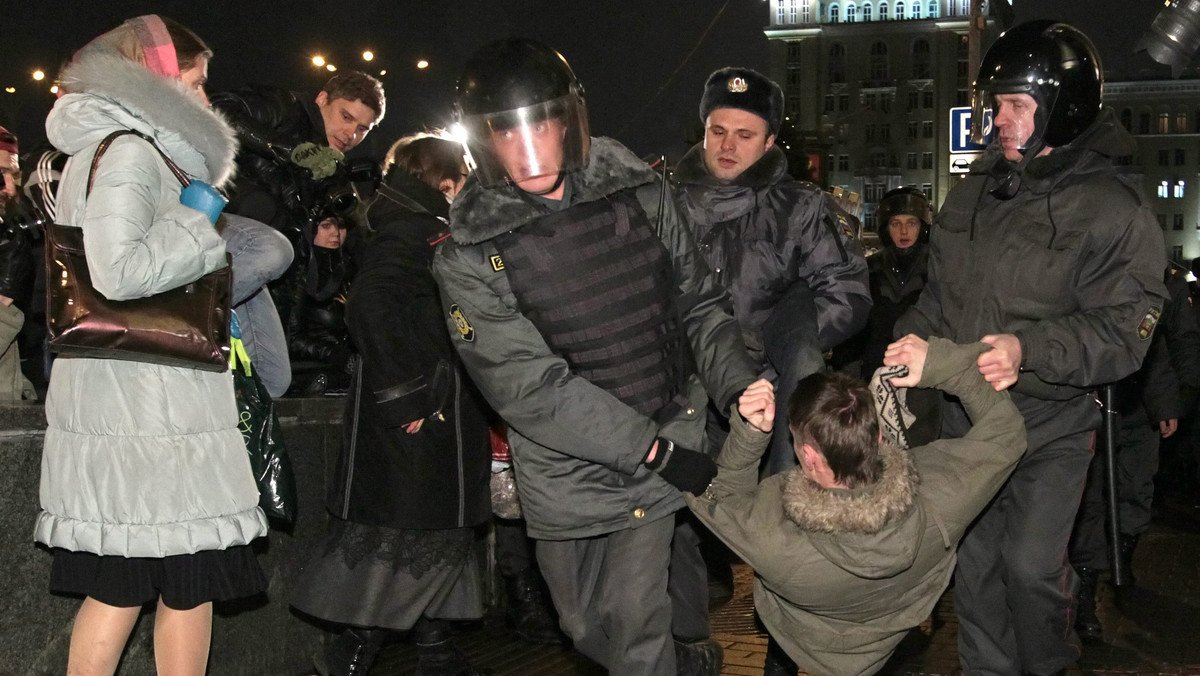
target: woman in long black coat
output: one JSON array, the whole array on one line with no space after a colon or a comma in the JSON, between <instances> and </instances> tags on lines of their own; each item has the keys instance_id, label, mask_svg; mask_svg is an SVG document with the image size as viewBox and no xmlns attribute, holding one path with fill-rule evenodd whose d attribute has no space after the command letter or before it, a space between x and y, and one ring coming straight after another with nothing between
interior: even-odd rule
<instances>
[{"instance_id":1,"label":"woman in long black coat","mask_svg":"<svg viewBox=\"0 0 1200 676\"><path fill-rule=\"evenodd\" d=\"M348 626L316 665L322 674L365 674L388 632L412 629L419 648L417 674L476 674L450 644L445 620L480 618L483 612L482 578L475 553L476 529L490 518L489 492L490 454L484 405L459 365L444 324L436 285L429 270L435 246L448 235L448 202L461 186L466 172L461 145L439 137L420 135L399 140L388 155L393 162L367 217L374 231L364 251L345 309L350 338L361 359L347 398L343 446L328 504L332 517L327 544L308 568L292 605L310 615Z\"/></svg>"}]
</instances>

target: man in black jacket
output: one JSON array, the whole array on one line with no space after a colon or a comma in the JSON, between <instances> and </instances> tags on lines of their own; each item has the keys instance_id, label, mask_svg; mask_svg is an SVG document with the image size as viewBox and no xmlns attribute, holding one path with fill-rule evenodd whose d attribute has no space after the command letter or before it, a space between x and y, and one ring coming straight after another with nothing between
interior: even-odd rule
<instances>
[{"instance_id":1,"label":"man in black jacket","mask_svg":"<svg viewBox=\"0 0 1200 676\"><path fill-rule=\"evenodd\" d=\"M332 77L313 100L309 100L296 93L267 86L252 86L242 90L216 94L211 97L213 107L224 113L237 130L241 146L237 159L238 174L227 210L265 223L286 234L295 245L305 225L289 203L289 191L296 192L297 175L304 176L312 162L293 151L303 144L314 144L319 157L339 159L362 142L370 131L384 117L386 102L382 84L372 76L356 71L349 71Z\"/></svg>"},{"instance_id":2,"label":"man in black jacket","mask_svg":"<svg viewBox=\"0 0 1200 676\"><path fill-rule=\"evenodd\" d=\"M824 367L822 354L858 332L866 323L871 305L867 267L858 243L853 239L855 223L829 196L811 183L794 181L788 174L786 157L774 143L782 122L782 92L779 85L751 69L726 67L713 73L707 80L700 106L700 117L705 125L705 139L687 153L676 168L677 195L703 255L718 280L733 296L734 313L752 356L776 383L778 399L785 402L800 379ZM767 472L773 474L796 464L788 436L780 433L772 442ZM776 429L786 429L786 411L777 411Z\"/></svg>"},{"instance_id":3,"label":"man in black jacket","mask_svg":"<svg viewBox=\"0 0 1200 676\"><path fill-rule=\"evenodd\" d=\"M1101 108L1101 74L1095 49L1084 34L1066 24L1043 21L1018 25L999 37L982 60L975 88L975 121L990 107L998 137L941 205L932 235L929 279L917 303L896 323L896 335L942 336L960 343L979 340L993 346L976 361L984 377L996 390L1010 389L1027 427L1029 449L1003 489L962 540L955 580L955 603L959 618L959 656L966 674L1063 674L1080 653L1071 625L1075 576L1064 555L1087 472L1099 412L1090 393L1095 386L1121 379L1140 367L1163 307L1165 258L1162 236L1137 189L1113 169L1113 158L1133 152L1133 141L1110 111ZM961 437L970 426L961 405L944 406L943 437Z\"/></svg>"}]
</instances>

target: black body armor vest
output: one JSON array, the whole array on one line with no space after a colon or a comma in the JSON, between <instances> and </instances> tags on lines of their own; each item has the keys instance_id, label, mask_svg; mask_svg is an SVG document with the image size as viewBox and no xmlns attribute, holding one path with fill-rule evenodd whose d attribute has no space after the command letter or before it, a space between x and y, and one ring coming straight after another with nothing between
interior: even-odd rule
<instances>
[{"instance_id":1,"label":"black body armor vest","mask_svg":"<svg viewBox=\"0 0 1200 676\"><path fill-rule=\"evenodd\" d=\"M573 371L646 416L660 414L679 392L688 374L685 345L674 301L675 286L672 261L632 191L623 191L603 199L578 205L550 214L494 239L512 290L523 314L535 325L553 352L565 360Z\"/></svg>"}]
</instances>

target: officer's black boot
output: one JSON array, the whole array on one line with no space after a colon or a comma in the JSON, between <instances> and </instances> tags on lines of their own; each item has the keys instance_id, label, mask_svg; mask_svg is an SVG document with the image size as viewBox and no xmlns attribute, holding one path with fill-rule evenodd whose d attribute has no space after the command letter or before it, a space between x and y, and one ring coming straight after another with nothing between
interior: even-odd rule
<instances>
[{"instance_id":1,"label":"officer's black boot","mask_svg":"<svg viewBox=\"0 0 1200 676\"><path fill-rule=\"evenodd\" d=\"M1088 568L1077 568L1077 573L1080 581L1078 591L1076 595L1077 609L1075 628L1081 640L1086 643L1097 644L1103 642L1103 631L1096 610L1096 595L1098 580L1098 572Z\"/></svg>"},{"instance_id":2,"label":"officer's black boot","mask_svg":"<svg viewBox=\"0 0 1200 676\"><path fill-rule=\"evenodd\" d=\"M1132 535L1120 534L1119 539L1119 553L1126 575L1126 586L1133 587L1136 580L1133 568L1133 561L1134 555L1139 539L1139 535Z\"/></svg>"},{"instance_id":3,"label":"officer's black boot","mask_svg":"<svg viewBox=\"0 0 1200 676\"><path fill-rule=\"evenodd\" d=\"M506 621L522 639L535 643L559 645L566 642L566 638L559 628L556 614L545 590L545 584L535 568L531 567L512 577L506 579L507 602Z\"/></svg>"},{"instance_id":4,"label":"officer's black boot","mask_svg":"<svg viewBox=\"0 0 1200 676\"><path fill-rule=\"evenodd\" d=\"M412 631L418 654L415 676L488 676L494 672L490 670L478 670L473 667L465 656L453 645L449 624L443 620L432 620L423 616L417 622Z\"/></svg>"},{"instance_id":5,"label":"officer's black boot","mask_svg":"<svg viewBox=\"0 0 1200 676\"><path fill-rule=\"evenodd\" d=\"M349 627L329 643L316 666L318 673L322 676L366 676L389 633L387 629L376 629L356 627Z\"/></svg>"},{"instance_id":6,"label":"officer's black boot","mask_svg":"<svg viewBox=\"0 0 1200 676\"><path fill-rule=\"evenodd\" d=\"M768 635L768 641L765 661L764 666L764 676L796 676L799 670L798 667L776 642L774 638Z\"/></svg>"},{"instance_id":7,"label":"officer's black boot","mask_svg":"<svg viewBox=\"0 0 1200 676\"><path fill-rule=\"evenodd\" d=\"M718 643L710 639L705 639L687 643L676 640L674 643L677 662L677 675L682 676L720 676L721 669L723 662L723 649Z\"/></svg>"}]
</instances>

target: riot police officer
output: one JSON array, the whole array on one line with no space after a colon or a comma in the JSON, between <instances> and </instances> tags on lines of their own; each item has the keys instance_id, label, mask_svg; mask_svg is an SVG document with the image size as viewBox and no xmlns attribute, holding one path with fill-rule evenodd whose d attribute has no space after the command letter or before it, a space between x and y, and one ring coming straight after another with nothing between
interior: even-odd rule
<instances>
[{"instance_id":1,"label":"riot police officer","mask_svg":"<svg viewBox=\"0 0 1200 676\"><path fill-rule=\"evenodd\" d=\"M960 657L966 673L1046 674L1063 672L1080 654L1070 624L1075 575L1063 557L1091 457L1092 436L1101 419L1089 391L1099 384L1115 381L1139 368L1163 305L1165 259L1161 235L1135 186L1114 170L1111 158L1132 152L1132 141L1110 110L1101 108L1101 68L1095 48L1084 34L1063 22L1039 21L1019 25L1001 35L983 58L974 88L975 120L989 107L994 115L995 141L946 197L932 232L929 283L914 307L897 324L895 334L939 335L961 343L978 340L993 346L977 360L981 373L997 390L1009 389L1026 422L1029 450L992 505L978 519L961 543L955 583ZM944 406L943 436L960 437L969 424L960 406Z\"/></svg>"}]
</instances>

